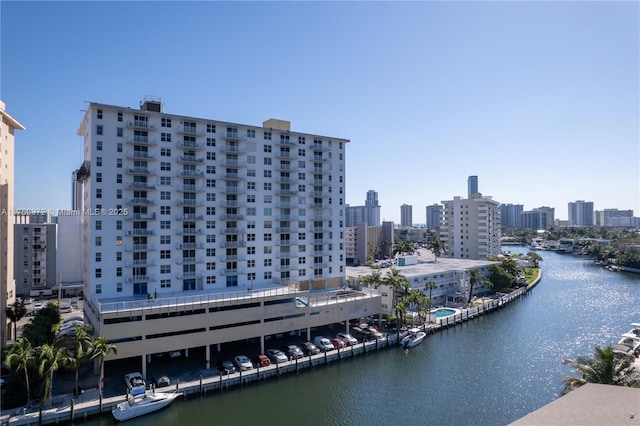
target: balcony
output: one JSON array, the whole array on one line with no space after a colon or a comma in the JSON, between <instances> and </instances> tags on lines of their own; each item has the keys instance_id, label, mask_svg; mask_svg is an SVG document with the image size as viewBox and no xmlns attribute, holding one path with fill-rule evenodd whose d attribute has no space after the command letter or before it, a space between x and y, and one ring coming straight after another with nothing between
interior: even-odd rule
<instances>
[{"instance_id":1,"label":"balcony","mask_svg":"<svg viewBox=\"0 0 640 426\"><path fill-rule=\"evenodd\" d=\"M247 269L243 268L226 268L220 270L220 275L232 275L245 274Z\"/></svg>"},{"instance_id":2,"label":"balcony","mask_svg":"<svg viewBox=\"0 0 640 426\"><path fill-rule=\"evenodd\" d=\"M176 263L181 265L186 264L200 264L204 263L204 258L202 257L180 257L176 259Z\"/></svg>"},{"instance_id":3,"label":"balcony","mask_svg":"<svg viewBox=\"0 0 640 426\"><path fill-rule=\"evenodd\" d=\"M154 235L154 231L150 229L136 228L138 229L128 230L126 235L131 236L147 236Z\"/></svg>"},{"instance_id":4,"label":"balcony","mask_svg":"<svg viewBox=\"0 0 640 426\"><path fill-rule=\"evenodd\" d=\"M276 208L285 209L297 208L301 206L297 203L287 202L279 202L281 203L276 203Z\"/></svg>"},{"instance_id":5,"label":"balcony","mask_svg":"<svg viewBox=\"0 0 640 426\"><path fill-rule=\"evenodd\" d=\"M189 141L181 141L177 143L178 148L192 150L202 150L207 149L205 145L206 144Z\"/></svg>"},{"instance_id":6,"label":"balcony","mask_svg":"<svg viewBox=\"0 0 640 426\"><path fill-rule=\"evenodd\" d=\"M204 249L204 244L202 243L178 243L180 244L176 244L176 249L179 250L199 249Z\"/></svg>"},{"instance_id":7,"label":"balcony","mask_svg":"<svg viewBox=\"0 0 640 426\"><path fill-rule=\"evenodd\" d=\"M154 251L156 250L156 246L152 244L128 244L126 245L125 246L125 251L128 252L149 251Z\"/></svg>"},{"instance_id":8,"label":"balcony","mask_svg":"<svg viewBox=\"0 0 640 426\"><path fill-rule=\"evenodd\" d=\"M245 234L245 232L246 232L244 228L239 228L235 227L237 228L224 228L220 229L220 234L226 235L241 234Z\"/></svg>"},{"instance_id":9,"label":"balcony","mask_svg":"<svg viewBox=\"0 0 640 426\"><path fill-rule=\"evenodd\" d=\"M223 179L230 180L242 180L246 179L246 173L226 173L223 175Z\"/></svg>"},{"instance_id":10,"label":"balcony","mask_svg":"<svg viewBox=\"0 0 640 426\"><path fill-rule=\"evenodd\" d=\"M236 186L225 186L219 189L221 193L230 194L235 194L244 193L245 191L244 189Z\"/></svg>"},{"instance_id":11,"label":"balcony","mask_svg":"<svg viewBox=\"0 0 640 426\"><path fill-rule=\"evenodd\" d=\"M328 268L329 266L328 262L313 262L313 264L312 264L314 268Z\"/></svg>"},{"instance_id":12,"label":"balcony","mask_svg":"<svg viewBox=\"0 0 640 426\"><path fill-rule=\"evenodd\" d=\"M291 163L287 163L283 164L282 163L275 166L275 169L279 171L286 171L284 172L291 171L296 171L297 173L298 168L297 163L295 164Z\"/></svg>"},{"instance_id":13,"label":"balcony","mask_svg":"<svg viewBox=\"0 0 640 426\"><path fill-rule=\"evenodd\" d=\"M188 228L184 229L180 229L176 231L176 235L201 235L202 233L202 229L198 228Z\"/></svg>"},{"instance_id":14,"label":"balcony","mask_svg":"<svg viewBox=\"0 0 640 426\"><path fill-rule=\"evenodd\" d=\"M296 245L296 247L299 243L298 239L288 239L284 240L280 240L276 241L275 245L278 246L287 246Z\"/></svg>"},{"instance_id":15,"label":"balcony","mask_svg":"<svg viewBox=\"0 0 640 426\"><path fill-rule=\"evenodd\" d=\"M176 275L176 278L180 280L181 279L194 279L203 278L203 274L201 272L197 272L193 271L194 272L183 272Z\"/></svg>"},{"instance_id":16,"label":"balcony","mask_svg":"<svg viewBox=\"0 0 640 426\"><path fill-rule=\"evenodd\" d=\"M220 206L223 207L229 208L240 207L244 207L244 203L240 204L242 203L238 200L223 200L220 202Z\"/></svg>"},{"instance_id":17,"label":"balcony","mask_svg":"<svg viewBox=\"0 0 640 426\"><path fill-rule=\"evenodd\" d=\"M132 120L127 122L127 128L137 129L142 130L156 130L154 126L149 124L148 120Z\"/></svg>"},{"instance_id":18,"label":"balcony","mask_svg":"<svg viewBox=\"0 0 640 426\"><path fill-rule=\"evenodd\" d=\"M290 265L277 265L275 266L275 270L279 272L284 272L296 270L298 269L298 266L296 265L292 265L288 264Z\"/></svg>"},{"instance_id":19,"label":"balcony","mask_svg":"<svg viewBox=\"0 0 640 426\"><path fill-rule=\"evenodd\" d=\"M222 215L220 216L220 220L224 221L233 220L239 220L241 221L245 219L245 216L241 214L225 214L227 215Z\"/></svg>"},{"instance_id":20,"label":"balcony","mask_svg":"<svg viewBox=\"0 0 640 426\"><path fill-rule=\"evenodd\" d=\"M291 250L287 252L282 252L282 248L280 252L275 254L275 257L278 259L287 259L294 258L298 257L298 253L297 250Z\"/></svg>"},{"instance_id":21,"label":"balcony","mask_svg":"<svg viewBox=\"0 0 640 426\"><path fill-rule=\"evenodd\" d=\"M181 200L177 200L176 203L177 206L189 206L193 207L204 206L205 204L204 200L199 201L195 199L183 199Z\"/></svg>"},{"instance_id":22,"label":"balcony","mask_svg":"<svg viewBox=\"0 0 640 426\"><path fill-rule=\"evenodd\" d=\"M131 276L127 276L127 282L130 283L134 283L145 282L154 281L153 277L149 275L135 275Z\"/></svg>"},{"instance_id":23,"label":"balcony","mask_svg":"<svg viewBox=\"0 0 640 426\"><path fill-rule=\"evenodd\" d=\"M239 145L229 144L224 144L221 148L222 153L240 154L244 154L244 151L241 150Z\"/></svg>"},{"instance_id":24,"label":"balcony","mask_svg":"<svg viewBox=\"0 0 640 426\"><path fill-rule=\"evenodd\" d=\"M222 139L226 140L239 141L245 140L245 137L239 135L238 132L225 132L227 133L223 134Z\"/></svg>"},{"instance_id":25,"label":"balcony","mask_svg":"<svg viewBox=\"0 0 640 426\"><path fill-rule=\"evenodd\" d=\"M246 247L246 242L244 241L223 241L225 242L221 242L220 247L223 248L241 248Z\"/></svg>"},{"instance_id":26,"label":"balcony","mask_svg":"<svg viewBox=\"0 0 640 426\"><path fill-rule=\"evenodd\" d=\"M298 218L297 214L283 214L281 213L277 218L277 220L284 221L298 220Z\"/></svg>"},{"instance_id":27,"label":"balcony","mask_svg":"<svg viewBox=\"0 0 640 426\"><path fill-rule=\"evenodd\" d=\"M126 158L131 159L138 160L136 159L156 161L156 157L145 151L128 151L126 154Z\"/></svg>"},{"instance_id":28,"label":"balcony","mask_svg":"<svg viewBox=\"0 0 640 426\"><path fill-rule=\"evenodd\" d=\"M246 261L246 255L242 254L240 255L223 255L222 257L222 261L227 262L242 261Z\"/></svg>"},{"instance_id":29,"label":"balcony","mask_svg":"<svg viewBox=\"0 0 640 426\"><path fill-rule=\"evenodd\" d=\"M156 218L156 214L152 212L153 213L133 213L126 216L126 220L155 220Z\"/></svg>"},{"instance_id":30,"label":"balcony","mask_svg":"<svg viewBox=\"0 0 640 426\"><path fill-rule=\"evenodd\" d=\"M225 166L230 167L246 167L247 164L246 161L237 159L232 159L226 158L222 160L222 164Z\"/></svg>"},{"instance_id":31,"label":"balcony","mask_svg":"<svg viewBox=\"0 0 640 426\"><path fill-rule=\"evenodd\" d=\"M185 135L194 136L203 136L204 132L200 131L199 132L195 126L189 126L181 125L183 126L178 125L176 129L176 133Z\"/></svg>"},{"instance_id":32,"label":"balcony","mask_svg":"<svg viewBox=\"0 0 640 426\"><path fill-rule=\"evenodd\" d=\"M177 185L175 189L179 192L204 192L204 186L202 185L182 184L184 185Z\"/></svg>"},{"instance_id":33,"label":"balcony","mask_svg":"<svg viewBox=\"0 0 640 426\"><path fill-rule=\"evenodd\" d=\"M321 179L314 179L313 181L313 185L325 186L329 186L329 181L325 181Z\"/></svg>"},{"instance_id":34,"label":"balcony","mask_svg":"<svg viewBox=\"0 0 640 426\"><path fill-rule=\"evenodd\" d=\"M195 156L191 155L184 155L179 157L178 161L179 163L194 164L199 164L204 163L204 157L199 158Z\"/></svg>"},{"instance_id":35,"label":"balcony","mask_svg":"<svg viewBox=\"0 0 640 426\"><path fill-rule=\"evenodd\" d=\"M313 161L316 162L326 162L330 160L328 156L316 155L313 156Z\"/></svg>"},{"instance_id":36,"label":"balcony","mask_svg":"<svg viewBox=\"0 0 640 426\"><path fill-rule=\"evenodd\" d=\"M297 177L276 177L276 183L279 184L297 184L298 180Z\"/></svg>"},{"instance_id":37,"label":"balcony","mask_svg":"<svg viewBox=\"0 0 640 426\"><path fill-rule=\"evenodd\" d=\"M131 190L155 190L156 186L153 184L148 183L144 182L134 182L127 184L127 185L126 189Z\"/></svg>"},{"instance_id":38,"label":"balcony","mask_svg":"<svg viewBox=\"0 0 640 426\"><path fill-rule=\"evenodd\" d=\"M175 218L179 221L189 221L202 220L204 219L204 215L200 214L181 214L183 215L179 215Z\"/></svg>"},{"instance_id":39,"label":"balcony","mask_svg":"<svg viewBox=\"0 0 640 426\"><path fill-rule=\"evenodd\" d=\"M289 159L298 158L297 153L295 155L289 151L278 151L280 152L276 152L275 156L276 158Z\"/></svg>"},{"instance_id":40,"label":"balcony","mask_svg":"<svg viewBox=\"0 0 640 426\"><path fill-rule=\"evenodd\" d=\"M292 141L289 139L280 139L280 140L275 142L275 145L278 146L297 147L297 146L296 142Z\"/></svg>"},{"instance_id":41,"label":"balcony","mask_svg":"<svg viewBox=\"0 0 640 426\"><path fill-rule=\"evenodd\" d=\"M127 205L138 205L147 206L154 205L156 201L140 197L135 197L137 198L133 198L127 199Z\"/></svg>"},{"instance_id":42,"label":"balcony","mask_svg":"<svg viewBox=\"0 0 640 426\"><path fill-rule=\"evenodd\" d=\"M276 195L281 196L296 196L298 192L297 190L281 190L283 189L276 191Z\"/></svg>"},{"instance_id":43,"label":"balcony","mask_svg":"<svg viewBox=\"0 0 640 426\"><path fill-rule=\"evenodd\" d=\"M139 259L135 260L130 260L125 262L125 266L128 267L140 267L155 266L155 262L153 260L149 259Z\"/></svg>"},{"instance_id":44,"label":"balcony","mask_svg":"<svg viewBox=\"0 0 640 426\"><path fill-rule=\"evenodd\" d=\"M204 172L200 171L190 170L183 170L178 173L179 178L180 177L195 178L204 178Z\"/></svg>"},{"instance_id":45,"label":"balcony","mask_svg":"<svg viewBox=\"0 0 640 426\"><path fill-rule=\"evenodd\" d=\"M147 136L130 135L125 137L125 142L128 144L148 146L156 145L157 143L157 139L155 138L150 138Z\"/></svg>"},{"instance_id":46,"label":"balcony","mask_svg":"<svg viewBox=\"0 0 640 426\"><path fill-rule=\"evenodd\" d=\"M319 203L311 203L309 206L310 208L315 209L326 209L330 208L330 206L329 204Z\"/></svg>"},{"instance_id":47,"label":"balcony","mask_svg":"<svg viewBox=\"0 0 640 426\"><path fill-rule=\"evenodd\" d=\"M332 149L326 144L318 144L314 143L312 147L310 149L314 151L323 152L328 152Z\"/></svg>"},{"instance_id":48,"label":"balcony","mask_svg":"<svg viewBox=\"0 0 640 426\"><path fill-rule=\"evenodd\" d=\"M155 174L155 170L147 168L148 167L132 167L127 169L127 174L132 175L150 175Z\"/></svg>"},{"instance_id":49,"label":"balcony","mask_svg":"<svg viewBox=\"0 0 640 426\"><path fill-rule=\"evenodd\" d=\"M282 234L292 233L297 233L299 229L297 225L296 226L288 227L282 227L276 228L276 232Z\"/></svg>"}]
</instances>

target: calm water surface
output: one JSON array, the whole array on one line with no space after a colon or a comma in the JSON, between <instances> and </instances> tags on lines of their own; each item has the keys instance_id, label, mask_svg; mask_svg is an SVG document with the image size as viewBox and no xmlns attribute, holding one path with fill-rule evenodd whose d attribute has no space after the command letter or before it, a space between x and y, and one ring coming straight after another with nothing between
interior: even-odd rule
<instances>
[{"instance_id":1,"label":"calm water surface","mask_svg":"<svg viewBox=\"0 0 640 426\"><path fill-rule=\"evenodd\" d=\"M591 354L595 345L605 346L618 341L621 334L629 330L631 322L640 322L640 275L614 273L593 265L590 260L548 252L537 252L544 258L542 281L530 295L495 313L429 337L423 344L409 351L394 348L261 383L178 401L163 411L126 422L129 426L148 425L385 425L502 425L507 424L554 400L562 389L561 378L574 372L561 364L562 359ZM115 423L109 416L81 423L101 426ZM524 248L508 248L514 252L527 252Z\"/></svg>"}]
</instances>

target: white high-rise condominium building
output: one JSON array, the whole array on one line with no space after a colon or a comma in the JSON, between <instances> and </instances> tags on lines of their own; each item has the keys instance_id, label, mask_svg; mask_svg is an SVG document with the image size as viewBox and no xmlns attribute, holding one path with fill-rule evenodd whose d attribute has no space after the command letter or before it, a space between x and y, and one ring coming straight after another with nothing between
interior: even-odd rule
<instances>
[{"instance_id":1,"label":"white high-rise condominium building","mask_svg":"<svg viewBox=\"0 0 640 426\"><path fill-rule=\"evenodd\" d=\"M22 130L26 128L6 112L4 102L0 101L0 349L6 348L7 340L13 339L13 329L6 316L6 308L15 301L16 293L14 277L14 203L14 134L16 130Z\"/></svg>"},{"instance_id":2,"label":"white high-rise condominium building","mask_svg":"<svg viewBox=\"0 0 640 426\"><path fill-rule=\"evenodd\" d=\"M444 206L444 224L440 231L440 237L445 246L448 257L483 260L500 254L501 225L499 203L488 196L480 196L476 198L464 199L460 197L456 197L452 200L442 202Z\"/></svg>"},{"instance_id":3,"label":"white high-rise condominium building","mask_svg":"<svg viewBox=\"0 0 640 426\"><path fill-rule=\"evenodd\" d=\"M594 215L594 206L593 202L589 202L582 200L577 201L568 203L568 226L592 226L595 224Z\"/></svg>"},{"instance_id":4,"label":"white high-rise condominium building","mask_svg":"<svg viewBox=\"0 0 640 426\"><path fill-rule=\"evenodd\" d=\"M118 341L119 357L145 356L178 348L205 346L206 368L209 364L211 346L230 341L258 337L264 351L264 336L345 320L343 308L355 319L367 312L378 312L379 298L346 302L324 310L316 317L312 291L339 288L344 284L345 244L345 139L292 132L288 121L269 119L261 127L165 113L159 99L146 99L139 109L90 102L77 134L84 137L84 161L79 173L84 183L83 241L85 309L86 321L109 340ZM176 315L148 311L166 304L176 305ZM304 305L296 300L305 297Z\"/></svg>"},{"instance_id":5,"label":"white high-rise condominium building","mask_svg":"<svg viewBox=\"0 0 640 426\"><path fill-rule=\"evenodd\" d=\"M347 140L292 132L285 121L269 120L261 127L228 123L213 120L165 114L159 101L146 100L139 110L91 102L78 132L84 139L85 162L89 162L89 176L85 181L85 207L92 214L86 216L84 239L87 243L86 252L85 291L99 299L168 293L175 294L229 287L293 283L320 288L340 286L344 276L344 156Z\"/></svg>"}]
</instances>

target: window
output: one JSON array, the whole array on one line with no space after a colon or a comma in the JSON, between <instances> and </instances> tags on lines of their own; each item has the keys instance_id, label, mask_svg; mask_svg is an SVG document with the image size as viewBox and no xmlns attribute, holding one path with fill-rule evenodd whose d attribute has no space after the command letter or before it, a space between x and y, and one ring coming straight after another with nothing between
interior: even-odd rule
<instances>
[{"instance_id":1,"label":"window","mask_svg":"<svg viewBox=\"0 0 640 426\"><path fill-rule=\"evenodd\" d=\"M116 183L118 184L122 184L122 174L117 174L116 177Z\"/></svg>"},{"instance_id":2,"label":"window","mask_svg":"<svg viewBox=\"0 0 640 426\"><path fill-rule=\"evenodd\" d=\"M97 141L96 144L96 150L98 151L102 151L103 147L103 142L101 141Z\"/></svg>"},{"instance_id":3,"label":"window","mask_svg":"<svg viewBox=\"0 0 640 426\"><path fill-rule=\"evenodd\" d=\"M207 234L209 235L206 235L206 242L209 243L215 243L216 241L215 235L211 234Z\"/></svg>"},{"instance_id":4,"label":"window","mask_svg":"<svg viewBox=\"0 0 640 426\"><path fill-rule=\"evenodd\" d=\"M271 254L272 252L272 247L270 246L264 246L263 249L263 253L266 254Z\"/></svg>"},{"instance_id":5,"label":"window","mask_svg":"<svg viewBox=\"0 0 640 426\"><path fill-rule=\"evenodd\" d=\"M96 270L95 268L95 278L100 278L102 277L102 273L101 268L97 268Z\"/></svg>"},{"instance_id":6,"label":"window","mask_svg":"<svg viewBox=\"0 0 640 426\"><path fill-rule=\"evenodd\" d=\"M264 145L263 149L265 153L271 153L272 151L272 146L268 144Z\"/></svg>"},{"instance_id":7,"label":"window","mask_svg":"<svg viewBox=\"0 0 640 426\"><path fill-rule=\"evenodd\" d=\"M265 267L269 267L272 266L272 259L264 259L264 263L263 261Z\"/></svg>"},{"instance_id":8,"label":"window","mask_svg":"<svg viewBox=\"0 0 640 426\"><path fill-rule=\"evenodd\" d=\"M256 254L256 250L255 246L251 246L247 247L247 254L250 255L254 255Z\"/></svg>"},{"instance_id":9,"label":"window","mask_svg":"<svg viewBox=\"0 0 640 426\"><path fill-rule=\"evenodd\" d=\"M206 196L206 200L212 202L216 200L215 193L207 193Z\"/></svg>"},{"instance_id":10,"label":"window","mask_svg":"<svg viewBox=\"0 0 640 426\"><path fill-rule=\"evenodd\" d=\"M116 130L117 137L123 137L123 128L119 127L117 127Z\"/></svg>"},{"instance_id":11,"label":"window","mask_svg":"<svg viewBox=\"0 0 640 426\"><path fill-rule=\"evenodd\" d=\"M122 168L123 162L122 164L122 159L118 158L116 161L116 164L117 168Z\"/></svg>"},{"instance_id":12,"label":"window","mask_svg":"<svg viewBox=\"0 0 640 426\"><path fill-rule=\"evenodd\" d=\"M215 248L207 248L206 251L206 256L209 257L215 257L216 253Z\"/></svg>"},{"instance_id":13,"label":"window","mask_svg":"<svg viewBox=\"0 0 640 426\"><path fill-rule=\"evenodd\" d=\"M206 187L211 188L215 188L216 186L215 180L213 179L206 179Z\"/></svg>"},{"instance_id":14,"label":"window","mask_svg":"<svg viewBox=\"0 0 640 426\"><path fill-rule=\"evenodd\" d=\"M272 209L270 208L264 208L263 211L264 216L271 216L272 214Z\"/></svg>"},{"instance_id":15,"label":"window","mask_svg":"<svg viewBox=\"0 0 640 426\"><path fill-rule=\"evenodd\" d=\"M272 273L270 271L266 271L263 276L265 280L271 279L272 277Z\"/></svg>"},{"instance_id":16,"label":"window","mask_svg":"<svg viewBox=\"0 0 640 426\"><path fill-rule=\"evenodd\" d=\"M272 162L271 158L264 158L263 161L264 165L271 165L272 163Z\"/></svg>"},{"instance_id":17,"label":"window","mask_svg":"<svg viewBox=\"0 0 640 426\"><path fill-rule=\"evenodd\" d=\"M95 262L101 262L102 258L101 252L96 252L95 255Z\"/></svg>"},{"instance_id":18,"label":"window","mask_svg":"<svg viewBox=\"0 0 640 426\"><path fill-rule=\"evenodd\" d=\"M256 263L254 259L251 259L247 261L247 267L251 268L255 267Z\"/></svg>"},{"instance_id":19,"label":"window","mask_svg":"<svg viewBox=\"0 0 640 426\"><path fill-rule=\"evenodd\" d=\"M216 126L213 124L208 124L207 123L206 128L207 133L216 133Z\"/></svg>"},{"instance_id":20,"label":"window","mask_svg":"<svg viewBox=\"0 0 640 426\"><path fill-rule=\"evenodd\" d=\"M102 241L102 237L100 236L96 236L94 242L95 242L95 246L101 246Z\"/></svg>"},{"instance_id":21,"label":"window","mask_svg":"<svg viewBox=\"0 0 640 426\"><path fill-rule=\"evenodd\" d=\"M207 262L206 265L206 270L215 270L216 266L215 262Z\"/></svg>"},{"instance_id":22,"label":"window","mask_svg":"<svg viewBox=\"0 0 640 426\"><path fill-rule=\"evenodd\" d=\"M166 133L162 132L161 135L161 141L164 142L171 142L171 135L170 133Z\"/></svg>"},{"instance_id":23,"label":"window","mask_svg":"<svg viewBox=\"0 0 640 426\"><path fill-rule=\"evenodd\" d=\"M271 241L272 239L272 234L270 233L265 233L264 236L264 241Z\"/></svg>"},{"instance_id":24,"label":"window","mask_svg":"<svg viewBox=\"0 0 640 426\"><path fill-rule=\"evenodd\" d=\"M161 279L161 288L170 288L171 286L171 280L169 279Z\"/></svg>"},{"instance_id":25,"label":"window","mask_svg":"<svg viewBox=\"0 0 640 426\"><path fill-rule=\"evenodd\" d=\"M161 250L160 253L160 258L163 259L170 259L171 255L171 251L169 250Z\"/></svg>"},{"instance_id":26,"label":"window","mask_svg":"<svg viewBox=\"0 0 640 426\"><path fill-rule=\"evenodd\" d=\"M160 179L160 185L164 185L169 186L171 185L171 177L165 176L161 176Z\"/></svg>"},{"instance_id":27,"label":"window","mask_svg":"<svg viewBox=\"0 0 640 426\"><path fill-rule=\"evenodd\" d=\"M96 166L102 166L102 157L97 157L96 160Z\"/></svg>"},{"instance_id":28,"label":"window","mask_svg":"<svg viewBox=\"0 0 640 426\"><path fill-rule=\"evenodd\" d=\"M116 198L118 199L122 199L122 191L121 189L117 189L116 192Z\"/></svg>"},{"instance_id":29,"label":"window","mask_svg":"<svg viewBox=\"0 0 640 426\"><path fill-rule=\"evenodd\" d=\"M298 191L301 192L305 192L306 190L306 186L302 184L300 185L298 185Z\"/></svg>"},{"instance_id":30,"label":"window","mask_svg":"<svg viewBox=\"0 0 640 426\"><path fill-rule=\"evenodd\" d=\"M170 128L171 126L171 119L167 118L162 118L161 121L161 127L165 127Z\"/></svg>"},{"instance_id":31,"label":"window","mask_svg":"<svg viewBox=\"0 0 640 426\"><path fill-rule=\"evenodd\" d=\"M117 151L118 153L122 153L123 151L123 147L122 143L117 143Z\"/></svg>"},{"instance_id":32,"label":"window","mask_svg":"<svg viewBox=\"0 0 640 426\"><path fill-rule=\"evenodd\" d=\"M301 180L305 180L306 178L306 174L304 173L298 173L298 179Z\"/></svg>"},{"instance_id":33,"label":"window","mask_svg":"<svg viewBox=\"0 0 640 426\"><path fill-rule=\"evenodd\" d=\"M263 138L266 140L271 140L272 138L272 133L270 132L264 132Z\"/></svg>"},{"instance_id":34,"label":"window","mask_svg":"<svg viewBox=\"0 0 640 426\"><path fill-rule=\"evenodd\" d=\"M248 155L247 158L247 163L250 164L255 164L256 162L256 157L252 155ZM255 169L253 172L254 174L249 174L250 171L251 173L251 170L249 170L248 173L249 176L255 176Z\"/></svg>"},{"instance_id":35,"label":"window","mask_svg":"<svg viewBox=\"0 0 640 426\"><path fill-rule=\"evenodd\" d=\"M250 138L255 138L256 136L255 130L247 130L247 137Z\"/></svg>"},{"instance_id":36,"label":"window","mask_svg":"<svg viewBox=\"0 0 640 426\"><path fill-rule=\"evenodd\" d=\"M165 265L160 265L160 273L163 274L167 274L171 273L171 265L169 264Z\"/></svg>"},{"instance_id":37,"label":"window","mask_svg":"<svg viewBox=\"0 0 640 426\"><path fill-rule=\"evenodd\" d=\"M272 171L270 170L265 170L263 173L264 177L267 178L271 178L272 176Z\"/></svg>"},{"instance_id":38,"label":"window","mask_svg":"<svg viewBox=\"0 0 640 426\"><path fill-rule=\"evenodd\" d=\"M247 182L247 190L255 190L256 188L256 182L250 181L251 182Z\"/></svg>"},{"instance_id":39,"label":"window","mask_svg":"<svg viewBox=\"0 0 640 426\"><path fill-rule=\"evenodd\" d=\"M103 135L103 126L101 125L97 125L96 128L96 134L99 135Z\"/></svg>"},{"instance_id":40,"label":"window","mask_svg":"<svg viewBox=\"0 0 640 426\"><path fill-rule=\"evenodd\" d=\"M215 138L208 138L207 137L206 142L207 147L214 147L216 146L216 142Z\"/></svg>"},{"instance_id":41,"label":"window","mask_svg":"<svg viewBox=\"0 0 640 426\"><path fill-rule=\"evenodd\" d=\"M247 214L247 216L256 216L257 212L255 207L248 207L246 208ZM255 201L255 196L254 198L254 203Z\"/></svg>"},{"instance_id":42,"label":"window","mask_svg":"<svg viewBox=\"0 0 640 426\"><path fill-rule=\"evenodd\" d=\"M171 198L171 192L169 191L161 191L160 194L160 199L163 200L170 200Z\"/></svg>"},{"instance_id":43,"label":"window","mask_svg":"<svg viewBox=\"0 0 640 426\"><path fill-rule=\"evenodd\" d=\"M163 245L167 245L171 243L171 237L168 235L161 235L160 238L160 244Z\"/></svg>"},{"instance_id":44,"label":"window","mask_svg":"<svg viewBox=\"0 0 640 426\"><path fill-rule=\"evenodd\" d=\"M169 206L161 206L160 210L160 214L163 215L170 215L171 213L171 207Z\"/></svg>"},{"instance_id":45,"label":"window","mask_svg":"<svg viewBox=\"0 0 640 426\"><path fill-rule=\"evenodd\" d=\"M171 149L169 148L161 148L160 155L162 156L166 156L170 157L171 155Z\"/></svg>"},{"instance_id":46,"label":"window","mask_svg":"<svg viewBox=\"0 0 640 426\"><path fill-rule=\"evenodd\" d=\"M210 216L211 215L215 215L215 207L208 207L210 206L206 207L206 215Z\"/></svg>"},{"instance_id":47,"label":"window","mask_svg":"<svg viewBox=\"0 0 640 426\"><path fill-rule=\"evenodd\" d=\"M206 173L209 174L215 174L216 172L216 167L212 165L207 165L206 168Z\"/></svg>"},{"instance_id":48,"label":"window","mask_svg":"<svg viewBox=\"0 0 640 426\"><path fill-rule=\"evenodd\" d=\"M160 221L160 229L170 229L171 227L171 221Z\"/></svg>"},{"instance_id":49,"label":"window","mask_svg":"<svg viewBox=\"0 0 640 426\"><path fill-rule=\"evenodd\" d=\"M122 261L122 252L116 252L116 261Z\"/></svg>"},{"instance_id":50,"label":"window","mask_svg":"<svg viewBox=\"0 0 640 426\"><path fill-rule=\"evenodd\" d=\"M162 167L160 167L162 171L170 171L171 169L171 163L169 162L161 162L160 165Z\"/></svg>"},{"instance_id":51,"label":"window","mask_svg":"<svg viewBox=\"0 0 640 426\"><path fill-rule=\"evenodd\" d=\"M215 221L211 220L207 220L206 223L206 228L209 229L215 229Z\"/></svg>"},{"instance_id":52,"label":"window","mask_svg":"<svg viewBox=\"0 0 640 426\"><path fill-rule=\"evenodd\" d=\"M298 137L298 143L302 145L304 145L306 141L305 138L306 137Z\"/></svg>"},{"instance_id":53,"label":"window","mask_svg":"<svg viewBox=\"0 0 640 426\"><path fill-rule=\"evenodd\" d=\"M95 195L97 199L102 198L102 190L99 188L96 189L96 193Z\"/></svg>"},{"instance_id":54,"label":"window","mask_svg":"<svg viewBox=\"0 0 640 426\"><path fill-rule=\"evenodd\" d=\"M116 276L121 277L122 275L122 267L117 267L116 270Z\"/></svg>"},{"instance_id":55,"label":"window","mask_svg":"<svg viewBox=\"0 0 640 426\"><path fill-rule=\"evenodd\" d=\"M247 194L247 203L255 203L256 201L256 196L253 194Z\"/></svg>"},{"instance_id":56,"label":"window","mask_svg":"<svg viewBox=\"0 0 640 426\"><path fill-rule=\"evenodd\" d=\"M118 122L122 122L123 120L123 114L122 112L118 112L117 115L117 120Z\"/></svg>"},{"instance_id":57,"label":"window","mask_svg":"<svg viewBox=\"0 0 640 426\"><path fill-rule=\"evenodd\" d=\"M96 294L101 294L102 292L102 288L101 284L96 284L96 290L95 288Z\"/></svg>"},{"instance_id":58,"label":"window","mask_svg":"<svg viewBox=\"0 0 640 426\"><path fill-rule=\"evenodd\" d=\"M97 173L96 174L96 183L98 183L102 182L102 174L103 173L99 172Z\"/></svg>"},{"instance_id":59,"label":"window","mask_svg":"<svg viewBox=\"0 0 640 426\"><path fill-rule=\"evenodd\" d=\"M256 235L252 233L248 234L247 235L247 241L255 241L255 239Z\"/></svg>"},{"instance_id":60,"label":"window","mask_svg":"<svg viewBox=\"0 0 640 426\"><path fill-rule=\"evenodd\" d=\"M256 222L252 220L251 221L247 221L247 228L250 229L255 229L256 225Z\"/></svg>"},{"instance_id":61,"label":"window","mask_svg":"<svg viewBox=\"0 0 640 426\"><path fill-rule=\"evenodd\" d=\"M272 190L272 184L269 182L264 182L263 185L263 190Z\"/></svg>"},{"instance_id":62,"label":"window","mask_svg":"<svg viewBox=\"0 0 640 426\"><path fill-rule=\"evenodd\" d=\"M306 150L301 148L299 149L298 150L298 155L302 157L304 157L306 153L305 151Z\"/></svg>"},{"instance_id":63,"label":"window","mask_svg":"<svg viewBox=\"0 0 640 426\"><path fill-rule=\"evenodd\" d=\"M207 160L212 160L210 161L216 160L216 157L215 152L207 152L206 155Z\"/></svg>"},{"instance_id":64,"label":"window","mask_svg":"<svg viewBox=\"0 0 640 426\"><path fill-rule=\"evenodd\" d=\"M216 282L216 277L214 276L207 276L206 279L207 284L215 284Z\"/></svg>"},{"instance_id":65,"label":"window","mask_svg":"<svg viewBox=\"0 0 640 426\"><path fill-rule=\"evenodd\" d=\"M97 109L96 111L97 115L97 119L102 119L103 117L103 111L101 109Z\"/></svg>"}]
</instances>

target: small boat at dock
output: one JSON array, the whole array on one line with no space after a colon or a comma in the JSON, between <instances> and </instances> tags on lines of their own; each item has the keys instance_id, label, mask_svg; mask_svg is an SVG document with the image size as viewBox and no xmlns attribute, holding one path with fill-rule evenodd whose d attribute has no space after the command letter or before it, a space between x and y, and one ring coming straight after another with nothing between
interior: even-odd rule
<instances>
[{"instance_id":1,"label":"small boat at dock","mask_svg":"<svg viewBox=\"0 0 640 426\"><path fill-rule=\"evenodd\" d=\"M147 414L161 409L169 405L176 398L183 394L179 392L164 393L156 392L147 392L116 405L112 410L112 414L115 419L119 421L127 420Z\"/></svg>"},{"instance_id":2,"label":"small boat at dock","mask_svg":"<svg viewBox=\"0 0 640 426\"><path fill-rule=\"evenodd\" d=\"M426 332L422 331L418 328L409 329L407 335L402 338L400 342L403 348L408 349L416 346L422 343L426 336Z\"/></svg>"}]
</instances>

